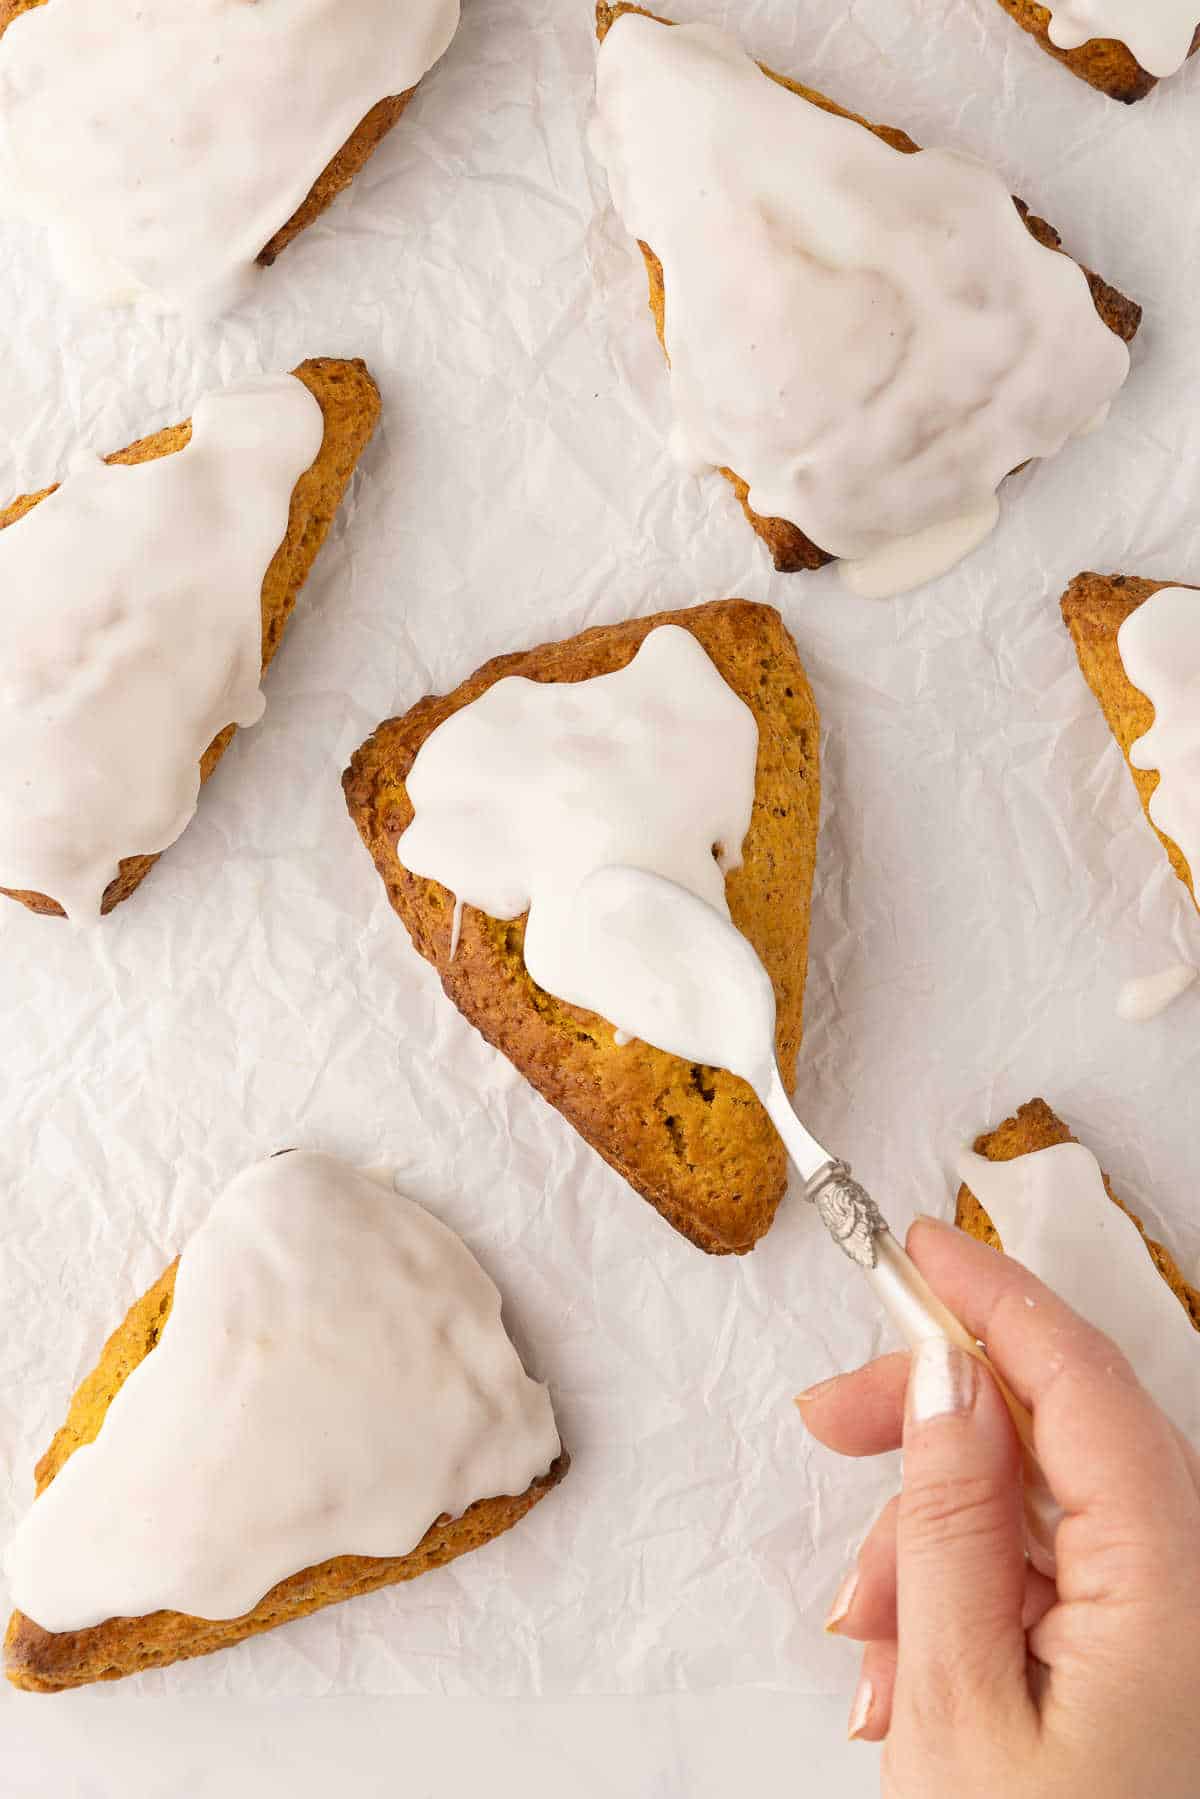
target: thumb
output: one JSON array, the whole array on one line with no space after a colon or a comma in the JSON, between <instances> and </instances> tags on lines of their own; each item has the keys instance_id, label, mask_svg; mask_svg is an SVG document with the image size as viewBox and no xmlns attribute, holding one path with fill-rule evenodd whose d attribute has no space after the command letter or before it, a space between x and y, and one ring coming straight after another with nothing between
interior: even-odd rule
<instances>
[{"instance_id":1,"label":"thumb","mask_svg":"<svg viewBox=\"0 0 1200 1799\"><path fill-rule=\"evenodd\" d=\"M904 1483L898 1511L898 1605L900 1660L897 1699L911 1698L924 1717L968 1710L978 1719L980 1706L1031 1706L1026 1675L1026 1642L1021 1620L1025 1583L1024 1528L1018 1440L999 1391L985 1366L942 1338L921 1343L913 1354L904 1427Z\"/></svg>"}]
</instances>

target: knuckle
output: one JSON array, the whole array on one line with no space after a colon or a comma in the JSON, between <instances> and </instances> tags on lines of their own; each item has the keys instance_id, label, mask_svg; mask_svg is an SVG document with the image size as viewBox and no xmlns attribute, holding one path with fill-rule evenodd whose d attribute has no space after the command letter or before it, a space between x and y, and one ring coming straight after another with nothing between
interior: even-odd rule
<instances>
[{"instance_id":1,"label":"knuckle","mask_svg":"<svg viewBox=\"0 0 1200 1799\"><path fill-rule=\"evenodd\" d=\"M908 1482L901 1501L901 1515L904 1532L909 1541L936 1538L942 1545L948 1541L963 1544L992 1538L997 1525L1001 1494L996 1481L991 1476L947 1474Z\"/></svg>"}]
</instances>

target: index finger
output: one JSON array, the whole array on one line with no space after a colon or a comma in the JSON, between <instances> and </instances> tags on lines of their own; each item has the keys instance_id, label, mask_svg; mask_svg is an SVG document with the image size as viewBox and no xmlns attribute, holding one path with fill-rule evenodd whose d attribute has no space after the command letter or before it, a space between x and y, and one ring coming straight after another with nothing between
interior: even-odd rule
<instances>
[{"instance_id":1,"label":"index finger","mask_svg":"<svg viewBox=\"0 0 1200 1799\"><path fill-rule=\"evenodd\" d=\"M1036 1450L1056 1499L1068 1515L1096 1512L1120 1527L1132 1542L1148 1537L1151 1522L1158 1542L1163 1528L1193 1535L1196 1519L1196 1494L1185 1453L1173 1426L1138 1381L1135 1372L1112 1340L1088 1323L1023 1266L947 1225L921 1218L909 1231L908 1250L939 1295L978 1339L1018 1395L1034 1413Z\"/></svg>"}]
</instances>

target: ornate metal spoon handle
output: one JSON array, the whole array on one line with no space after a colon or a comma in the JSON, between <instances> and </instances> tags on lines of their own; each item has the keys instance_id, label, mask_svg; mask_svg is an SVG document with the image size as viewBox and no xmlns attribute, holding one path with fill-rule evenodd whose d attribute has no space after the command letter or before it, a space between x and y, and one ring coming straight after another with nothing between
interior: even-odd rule
<instances>
[{"instance_id":1,"label":"ornate metal spoon handle","mask_svg":"<svg viewBox=\"0 0 1200 1799\"><path fill-rule=\"evenodd\" d=\"M878 1239L890 1229L880 1210L862 1185L853 1178L849 1164L832 1158L810 1178L803 1189L804 1197L813 1202L823 1223L844 1254L860 1268L870 1271L877 1267L879 1258Z\"/></svg>"},{"instance_id":2,"label":"ornate metal spoon handle","mask_svg":"<svg viewBox=\"0 0 1200 1799\"><path fill-rule=\"evenodd\" d=\"M844 1162L832 1158L805 1183L804 1196L813 1201L824 1225L846 1256L867 1274L887 1312L912 1346L932 1336L944 1336L990 1367L1021 1439L1024 1455L1024 1494L1030 1557L1043 1574L1054 1574L1054 1539L1062 1514L1051 1493L1037 1458L1031 1415L992 1366L981 1347L937 1297L894 1237L878 1208Z\"/></svg>"},{"instance_id":3,"label":"ornate metal spoon handle","mask_svg":"<svg viewBox=\"0 0 1200 1799\"><path fill-rule=\"evenodd\" d=\"M867 1276L883 1306L906 1341L914 1346L933 1337L944 1337L990 1367L985 1351L937 1296L891 1232L881 1212L845 1162L830 1155L799 1120L776 1070L763 1100L804 1183L803 1196L813 1202L826 1229L849 1260ZM1030 1557L1043 1573L1054 1573L1054 1534L1061 1515L1037 1460L1031 1415L992 1366L992 1371L1022 1441L1025 1464L1025 1503Z\"/></svg>"}]
</instances>

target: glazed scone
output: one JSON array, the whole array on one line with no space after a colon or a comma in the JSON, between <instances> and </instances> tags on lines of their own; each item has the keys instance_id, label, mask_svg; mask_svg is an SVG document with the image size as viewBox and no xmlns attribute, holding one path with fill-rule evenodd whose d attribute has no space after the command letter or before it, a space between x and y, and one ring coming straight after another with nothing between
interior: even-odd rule
<instances>
[{"instance_id":1,"label":"glazed scone","mask_svg":"<svg viewBox=\"0 0 1200 1799\"><path fill-rule=\"evenodd\" d=\"M362 362L322 358L307 360L293 372L319 403L324 420L324 433L318 456L293 489L286 534L266 571L262 586L262 668L265 673L277 650L300 591L329 530L353 471L375 428L381 403L374 381ZM163 458L182 450L191 440L191 424L190 420L137 442L105 459L110 463L132 465ZM122 859L119 873L105 891L101 909L105 914L135 891L158 856L133 853ZM19 498L0 511L0 531L16 524L57 489L50 488ZM36 913L64 916L57 897L40 892L0 888ZM235 733L232 726L215 737L200 761L200 781L207 781Z\"/></svg>"},{"instance_id":2,"label":"glazed scone","mask_svg":"<svg viewBox=\"0 0 1200 1799\"><path fill-rule=\"evenodd\" d=\"M350 137L315 180L306 198L289 219L284 222L260 251L257 259L261 266L269 267L292 240L316 220L360 172L384 138L398 122L417 90L415 86L403 94L382 99L365 115ZM53 2L49 0L0 0L0 38L17 15Z\"/></svg>"},{"instance_id":3,"label":"glazed scone","mask_svg":"<svg viewBox=\"0 0 1200 1799\"><path fill-rule=\"evenodd\" d=\"M1017 1114L978 1138L973 1146L976 1154L992 1162L1001 1162L1078 1141L1043 1099L1038 1098L1020 1107ZM1118 1198L1105 1174L1104 1183L1110 1199L1134 1222L1158 1271L1185 1310L1194 1326L1200 1331L1200 1292L1188 1283L1170 1251L1146 1234L1142 1221ZM959 1228L996 1249L1004 1247L990 1217L966 1183L958 1191L955 1222Z\"/></svg>"},{"instance_id":4,"label":"glazed scone","mask_svg":"<svg viewBox=\"0 0 1200 1799\"><path fill-rule=\"evenodd\" d=\"M458 0L418 0L390 21L385 11L353 20L335 6L283 5L257 28L246 28L236 7L214 0L200 19L183 7L153 17L113 7L103 19L55 17L46 47L14 32L22 86L12 88L13 188L29 182L37 200L23 210L67 231L69 272L92 296L110 304L148 293L158 302L214 314L230 304L233 291L215 266L201 278L216 281L211 300L172 290L181 272L162 269L162 235L170 229L178 256L236 254L243 289L254 262L265 268L347 188L406 110L424 76L444 52L458 26ZM162 170L170 179L161 191L140 182L141 219L111 200L132 178L122 161L143 149L137 134L94 133L89 104L127 111L123 69L140 52L148 61L133 82L165 92L200 68L172 111L156 95L144 125L147 155L166 140ZM68 171L87 159L97 167L91 214L57 206L60 188L27 172L40 142L70 133ZM77 89L59 93L38 58L63 59L81 30L86 34L81 53L95 82L81 105ZM0 0L0 40L18 18L55 4L55 0ZM172 225L171 193L199 171L200 181L178 204L190 219L186 235ZM223 53L207 57L207 43L225 38ZM404 89L380 97L379 86L404 81ZM282 145L270 169L263 145ZM321 38L332 31L345 40L336 47ZM239 217L254 241L239 241ZM94 240L93 214L106 228ZM164 281L145 278L156 266Z\"/></svg>"},{"instance_id":5,"label":"glazed scone","mask_svg":"<svg viewBox=\"0 0 1200 1799\"><path fill-rule=\"evenodd\" d=\"M1158 79L1143 68L1125 43L1111 38L1095 38L1077 48L1066 50L1055 45L1050 38L1051 11L1036 0L998 0L1012 19L1037 41L1043 50L1067 67L1072 73L1112 99L1131 104L1147 96L1157 84ZM1198 21L1191 54L1200 48L1200 25Z\"/></svg>"},{"instance_id":6,"label":"glazed scone","mask_svg":"<svg viewBox=\"0 0 1200 1799\"><path fill-rule=\"evenodd\" d=\"M324 1157L304 1157L310 1169L284 1191L291 1155L261 1164L240 1179L271 1183L278 1228L261 1253L252 1233L227 1244L228 1271L195 1241L183 1251L188 1290L177 1289L178 1261L133 1306L72 1398L67 1417L35 1471L37 1497L21 1528L46 1529L40 1516L65 1468L83 1474L50 1530L8 1565L18 1599L59 1627L46 1629L16 1609L4 1640L7 1679L26 1691L51 1692L128 1675L216 1651L342 1600L410 1579L487 1543L513 1526L561 1480L570 1464L553 1424L548 1396L525 1375L499 1320L499 1295L460 1241L424 1211L371 1183L376 1206L403 1205L397 1240L358 1216L353 1186L329 1192L326 1233L316 1235L302 1185L314 1169L365 1181ZM260 1567L288 1565L294 1540L328 1542L351 1524L360 1462L375 1483L357 1507L368 1544L416 1542L406 1554L336 1554L262 1589ZM198 1353L211 1370L199 1374L212 1401L205 1418L179 1418L179 1444L151 1442L133 1467L124 1459L146 1439L147 1374L160 1370L157 1407L197 1391L188 1360ZM120 1457L137 1506L161 1522L151 1533L129 1529L129 1505L96 1505L96 1493L111 1497L112 1456ZM190 1594L203 1617L173 1608L124 1615L131 1570L137 1591ZM500 1467L520 1468L521 1492L463 1501ZM208 1355L212 1302L203 1285L215 1275L234 1311ZM138 1379L109 1423L108 1475L71 1460L104 1452L109 1408L136 1370ZM359 1453L356 1443L387 1390L391 1416L376 1421L375 1434L389 1446ZM232 1581L251 1609L202 1605ZM424 1424L445 1431L415 1460L407 1442ZM343 1317L346 1261L360 1300L353 1318ZM458 1501L424 1528L439 1502L424 1503L432 1491ZM293 1262L308 1266L297 1297L279 1297L294 1279ZM62 1628L54 1607L67 1607L86 1628ZM344 1401L346 1424L336 1425L322 1408ZM314 1246L336 1242L344 1253L315 1259ZM308 1367L319 1394L289 1378ZM228 1397L233 1416L204 1428ZM449 1280L459 1264L468 1271L461 1295ZM253 1483L243 1516L238 1479ZM231 1546L224 1534L231 1521L245 1523ZM271 1459L262 1472L247 1465L265 1450ZM173 1309L189 1337L172 1339ZM374 1266L368 1275L352 1258L366 1255ZM295 1403L278 1407L280 1389L293 1393ZM405 1245L412 1215L419 1235Z\"/></svg>"},{"instance_id":7,"label":"glazed scone","mask_svg":"<svg viewBox=\"0 0 1200 1799\"><path fill-rule=\"evenodd\" d=\"M1129 757L1134 744L1155 725L1155 709L1150 700L1129 680L1117 641L1122 624L1155 594L1169 587L1186 587L1190 584L1152 581L1117 574L1106 577L1090 572L1077 575L1061 600L1062 616L1071 636L1083 675L1100 705L1111 730L1122 751L1148 819L1163 844L1175 872L1197 902L1193 873L1180 847L1158 827L1150 813L1150 805L1159 783L1158 771L1136 768Z\"/></svg>"},{"instance_id":8,"label":"glazed scone","mask_svg":"<svg viewBox=\"0 0 1200 1799\"><path fill-rule=\"evenodd\" d=\"M788 518L763 516L750 505L750 485L744 474L727 466L718 471L731 483L748 520L770 552L777 571L794 572L819 568L834 559L798 525ZM913 153L919 148L903 131L873 124L841 107L822 94L761 65L765 74L799 99L832 114L853 120L899 153ZM1127 344L1135 337L1141 318L1141 308L1085 269L1097 315L1116 337ZM647 268L651 309L662 348L667 354L666 333L667 302L663 267L651 244L638 242ZM598 39L603 43L616 21L629 13L672 25L655 13L627 3L613 4L600 0L596 10ZM1018 202L1018 208L1031 235L1041 244L1057 250L1062 247L1056 231Z\"/></svg>"},{"instance_id":9,"label":"glazed scone","mask_svg":"<svg viewBox=\"0 0 1200 1799\"><path fill-rule=\"evenodd\" d=\"M112 1680L217 1651L335 1603L414 1578L474 1550L507 1531L560 1482L570 1465L566 1452L520 1496L483 1498L457 1519L439 1519L411 1553L394 1559L344 1555L300 1572L277 1585L245 1617L217 1622L163 1610L141 1618L116 1618L88 1630L49 1633L17 1611L9 1620L4 1647L6 1676L16 1688L48 1694L100 1681ZM153 1350L170 1312L176 1264L172 1264L158 1281L133 1307L72 1399L68 1418L36 1468L37 1493L43 1492L75 1449L96 1437L109 1404L133 1368Z\"/></svg>"},{"instance_id":10,"label":"glazed scone","mask_svg":"<svg viewBox=\"0 0 1200 1799\"><path fill-rule=\"evenodd\" d=\"M733 921L753 945L772 978L777 1000L777 1055L785 1084L791 1088L801 1035L810 904L819 811L819 722L811 691L793 642L773 608L732 600L588 631L576 638L491 661L446 697L424 699L404 716L383 723L355 755L343 779L348 807L414 945L437 970L448 997L607 1161L677 1229L709 1253L744 1253L767 1231L787 1185L784 1148L750 1087L725 1071L693 1066L638 1041L619 1047L603 1020L549 996L531 981L523 957L524 919L502 922L466 906L453 958L454 898L437 882L416 877L399 864L395 844L415 815L405 784L421 746L439 725L507 675L541 682L576 682L625 668L655 627L672 624L693 634L720 674L755 716L759 737L753 809L741 866L727 877L726 894Z\"/></svg>"}]
</instances>

